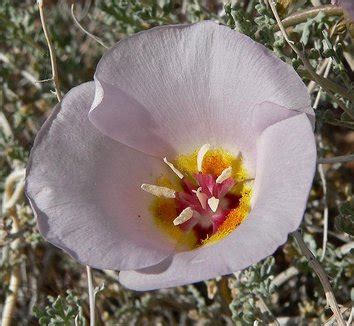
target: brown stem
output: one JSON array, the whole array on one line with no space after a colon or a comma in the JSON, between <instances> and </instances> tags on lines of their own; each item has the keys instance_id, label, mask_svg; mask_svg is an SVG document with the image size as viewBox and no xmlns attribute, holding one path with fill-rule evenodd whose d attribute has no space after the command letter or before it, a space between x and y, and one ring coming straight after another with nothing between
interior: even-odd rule
<instances>
[{"instance_id":1,"label":"brown stem","mask_svg":"<svg viewBox=\"0 0 354 326\"><path fill-rule=\"evenodd\" d=\"M3 309L1 325L4 326L11 326L14 312L17 300L19 288L20 288L21 280L20 265L15 265L12 269L9 284L9 293L6 297ZM10 214L13 220L12 229L13 232L19 232L19 225L17 217L14 209L12 209ZM20 243L20 238L16 238L18 239L13 240L11 245L12 249L16 250ZM18 252L16 252L15 255L18 256Z\"/></svg>"},{"instance_id":2,"label":"brown stem","mask_svg":"<svg viewBox=\"0 0 354 326\"><path fill-rule=\"evenodd\" d=\"M341 163L345 163L349 162L354 161L354 154L348 154L350 155L345 155L333 157L325 158L319 158L317 161L318 164L332 164Z\"/></svg>"},{"instance_id":3,"label":"brown stem","mask_svg":"<svg viewBox=\"0 0 354 326\"><path fill-rule=\"evenodd\" d=\"M347 98L354 103L354 94L348 91L344 88L329 80L316 73L309 61L306 57L304 53L297 48L292 40L290 40L288 35L283 25L276 8L275 4L273 0L267 0L270 7L276 20L280 30L285 40L300 59L313 80L320 86L330 95L333 93L337 93Z\"/></svg>"},{"instance_id":4,"label":"brown stem","mask_svg":"<svg viewBox=\"0 0 354 326\"><path fill-rule=\"evenodd\" d=\"M340 7L335 6L331 5L321 5L323 6L318 6L303 10L299 11L298 11L282 20L282 23L285 28L299 24L307 21L307 19L316 17L320 12L324 12L326 16L342 16L343 14L343 9ZM280 30L278 25L274 27L276 32Z\"/></svg>"},{"instance_id":5,"label":"brown stem","mask_svg":"<svg viewBox=\"0 0 354 326\"><path fill-rule=\"evenodd\" d=\"M267 314L270 318L270 321L268 321L267 325L274 326L278 326L280 325L278 321L275 317L272 312L267 305L264 300L260 295L256 295L256 304L263 314Z\"/></svg>"},{"instance_id":6,"label":"brown stem","mask_svg":"<svg viewBox=\"0 0 354 326\"><path fill-rule=\"evenodd\" d=\"M14 234L20 232L20 226L15 205L20 200L24 187L23 177L24 179L24 171L22 170L15 171L6 178L2 207L4 215L8 215L12 220L12 228L11 233ZM16 264L12 267L9 284L9 293L6 297L3 308L1 323L2 326L10 326L14 313L21 281L20 267ZM11 249L13 253L12 260L16 260L20 255L19 246L21 241L20 236L11 242Z\"/></svg>"},{"instance_id":7,"label":"brown stem","mask_svg":"<svg viewBox=\"0 0 354 326\"><path fill-rule=\"evenodd\" d=\"M43 8L44 7L43 2L43 0L37 0L39 10L40 18L43 30L48 47L50 56L52 72L52 76L54 83L57 98L59 102L61 101L62 97L60 89L60 84L58 76L57 69L56 57L54 48L50 39L48 30L46 26Z\"/></svg>"},{"instance_id":8,"label":"brown stem","mask_svg":"<svg viewBox=\"0 0 354 326\"><path fill-rule=\"evenodd\" d=\"M327 301L327 303L330 307L337 321L339 326L344 326L346 325L334 295L332 288L330 284L326 273L311 251L307 247L301 236L301 232L299 230L292 233L293 236L296 240L298 244L301 251L308 261L310 267L314 270L320 281L324 290Z\"/></svg>"}]
</instances>

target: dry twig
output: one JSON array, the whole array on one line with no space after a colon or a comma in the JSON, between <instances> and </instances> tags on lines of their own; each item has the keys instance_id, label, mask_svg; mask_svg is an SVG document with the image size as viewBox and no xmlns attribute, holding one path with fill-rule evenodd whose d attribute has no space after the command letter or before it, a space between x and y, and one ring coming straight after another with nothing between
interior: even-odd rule
<instances>
[{"instance_id":1,"label":"dry twig","mask_svg":"<svg viewBox=\"0 0 354 326\"><path fill-rule=\"evenodd\" d=\"M62 95L60 90L60 86L57 69L56 57L54 48L50 39L48 30L46 26L43 8L44 7L43 2L43 0L37 0L41 22L43 30L48 47L50 56L52 72L52 77L54 84L55 88L55 92L58 100L60 102L62 98Z\"/></svg>"},{"instance_id":2,"label":"dry twig","mask_svg":"<svg viewBox=\"0 0 354 326\"><path fill-rule=\"evenodd\" d=\"M3 215L7 215L11 217L12 221L12 228L11 232L14 234L20 232L19 223L15 206L22 196L24 188L24 169L13 171L7 178L5 182L5 186L2 207L3 211ZM10 326L12 321L21 281L20 266L14 265L11 272L9 284L9 293L6 297L3 309L1 324L3 326ZM11 242L11 248L14 254L13 261L19 256L18 248L20 244L20 236Z\"/></svg>"},{"instance_id":3,"label":"dry twig","mask_svg":"<svg viewBox=\"0 0 354 326\"><path fill-rule=\"evenodd\" d=\"M273 0L267 0L283 36L286 41L292 49L295 52L302 62L304 66L309 73L312 79L325 90L329 95L333 95L333 93L337 93L347 98L354 103L354 95L348 91L344 88L329 80L317 74L313 68L311 64L302 51L301 51L295 46L294 42L290 40L288 35L283 25L276 8ZM346 112L352 117L352 112L344 107Z\"/></svg>"},{"instance_id":4,"label":"dry twig","mask_svg":"<svg viewBox=\"0 0 354 326\"><path fill-rule=\"evenodd\" d=\"M314 18L315 17L321 12L325 13L328 16L342 16L343 14L343 9L340 7L335 6L331 5L321 5L323 6L318 6L303 10L299 10L282 20L282 23L285 28L299 24L305 22L310 18ZM279 30L279 26L277 26L276 30Z\"/></svg>"},{"instance_id":5,"label":"dry twig","mask_svg":"<svg viewBox=\"0 0 354 326\"><path fill-rule=\"evenodd\" d=\"M263 314L267 314L269 316L270 320L267 325L274 326L278 326L280 325L278 321L273 314L262 297L259 295L257 295L256 298L256 304Z\"/></svg>"},{"instance_id":6,"label":"dry twig","mask_svg":"<svg viewBox=\"0 0 354 326\"><path fill-rule=\"evenodd\" d=\"M318 165L317 168L320 176L323 192L323 203L324 207L323 214L323 235L322 254L320 260L321 262L325 256L328 239L328 217L329 211L328 207L327 188L327 183L324 170L322 165ZM331 68L332 63L332 59L330 57L327 62L323 77L327 78ZM321 87L318 92L313 107L315 111L318 106L322 91ZM321 130L319 130L318 135L318 140L319 148L323 150L323 143L322 139Z\"/></svg>"},{"instance_id":7,"label":"dry twig","mask_svg":"<svg viewBox=\"0 0 354 326\"><path fill-rule=\"evenodd\" d=\"M342 163L346 163L354 161L354 154L348 154L350 155L345 155L332 157L326 158L319 158L317 161L318 164L333 164Z\"/></svg>"},{"instance_id":8,"label":"dry twig","mask_svg":"<svg viewBox=\"0 0 354 326\"><path fill-rule=\"evenodd\" d=\"M88 266L86 266L87 277L88 287L89 298L90 314L90 326L95 326L95 296L93 284L92 272L90 267Z\"/></svg>"},{"instance_id":9,"label":"dry twig","mask_svg":"<svg viewBox=\"0 0 354 326\"><path fill-rule=\"evenodd\" d=\"M301 251L308 261L310 266L315 272L319 278L324 290L327 302L331 309L337 321L338 325L342 326L346 325L336 300L331 286L328 279L327 275L321 265L317 260L313 254L307 247L301 236L301 232L298 230L292 234L296 240L298 244Z\"/></svg>"},{"instance_id":10,"label":"dry twig","mask_svg":"<svg viewBox=\"0 0 354 326\"><path fill-rule=\"evenodd\" d=\"M75 23L79 28L81 30L87 35L102 46L107 49L109 49L109 47L99 38L86 30L80 23L76 17L74 13L74 2L71 6L71 14L73 19Z\"/></svg>"}]
</instances>

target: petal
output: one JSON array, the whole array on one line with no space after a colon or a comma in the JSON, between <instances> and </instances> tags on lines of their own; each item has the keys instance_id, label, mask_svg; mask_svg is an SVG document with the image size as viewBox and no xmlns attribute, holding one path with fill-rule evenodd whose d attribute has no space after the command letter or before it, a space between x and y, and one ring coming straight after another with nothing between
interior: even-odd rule
<instances>
[{"instance_id":1,"label":"petal","mask_svg":"<svg viewBox=\"0 0 354 326\"><path fill-rule=\"evenodd\" d=\"M96 88L96 100L90 112L90 119L100 130L114 139L146 153L159 156L172 155L176 153L186 153L195 149L206 143L216 146L223 146L237 154L239 150L247 153L254 143L248 140L256 138L249 127L251 123L252 109L255 105L265 102L271 102L298 112L304 112L313 116L307 89L293 69L264 47L242 34L209 21L205 21L194 25L164 26L139 33L120 42L105 54L99 63L95 74Z\"/></svg>"},{"instance_id":2,"label":"petal","mask_svg":"<svg viewBox=\"0 0 354 326\"><path fill-rule=\"evenodd\" d=\"M66 96L39 132L32 150L27 170L27 195L37 216L39 229L44 237L50 242L64 250L81 263L103 269L123 269L141 268L156 264L168 256L174 249L174 244L165 239L153 224L148 208L152 197L140 189L140 185L145 182L150 183L155 181L153 176L159 176L165 169L163 162L131 149L103 135L88 121L88 112L94 96L94 83L90 82L72 89Z\"/></svg>"},{"instance_id":3,"label":"petal","mask_svg":"<svg viewBox=\"0 0 354 326\"><path fill-rule=\"evenodd\" d=\"M298 226L302 219L315 170L316 160L316 151L314 137L311 126L307 117L301 114L272 125L263 132L258 141L257 176L255 182L253 209L245 221L228 237L213 245L188 252L179 253L168 258L168 264L165 262L142 270L121 272L119 279L126 287L137 290L146 290L176 286L208 279L227 274L243 269L270 255L282 244L286 241L288 233L294 231Z\"/></svg>"},{"instance_id":4,"label":"petal","mask_svg":"<svg viewBox=\"0 0 354 326\"><path fill-rule=\"evenodd\" d=\"M265 129L271 126L276 123L289 118L295 116L299 114L296 110L290 110L285 107L277 105L271 102L264 102L254 106L251 112L251 118L248 130L244 132L246 136L245 139L247 143L243 146L244 150L243 149L242 155L244 158L244 162L250 175L250 177L254 177L256 168L257 160L257 148L256 144L259 137ZM307 117L312 121L316 121L312 117L308 115Z\"/></svg>"},{"instance_id":5,"label":"petal","mask_svg":"<svg viewBox=\"0 0 354 326\"><path fill-rule=\"evenodd\" d=\"M339 5L343 7L347 12L350 18L353 19L354 19L354 1L352 0L340 0L339 3Z\"/></svg>"}]
</instances>

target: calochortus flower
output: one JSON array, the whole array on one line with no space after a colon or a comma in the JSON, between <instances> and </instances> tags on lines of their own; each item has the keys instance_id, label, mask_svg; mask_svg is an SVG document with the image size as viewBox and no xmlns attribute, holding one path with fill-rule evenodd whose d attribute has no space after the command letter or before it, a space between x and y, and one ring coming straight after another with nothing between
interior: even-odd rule
<instances>
[{"instance_id":1,"label":"calochortus flower","mask_svg":"<svg viewBox=\"0 0 354 326\"><path fill-rule=\"evenodd\" d=\"M313 130L314 115L306 88L292 68L273 55L269 50L245 36L226 27L207 21L192 25L164 26L139 33L120 42L110 49L99 62L94 79L71 90L58 105L37 136L31 155L27 173L27 194L38 220L39 228L44 237L82 263L96 268L120 270L119 280L130 289L144 290L175 286L212 278L240 270L272 254L298 226L304 212L315 169L316 153Z\"/></svg>"}]
</instances>

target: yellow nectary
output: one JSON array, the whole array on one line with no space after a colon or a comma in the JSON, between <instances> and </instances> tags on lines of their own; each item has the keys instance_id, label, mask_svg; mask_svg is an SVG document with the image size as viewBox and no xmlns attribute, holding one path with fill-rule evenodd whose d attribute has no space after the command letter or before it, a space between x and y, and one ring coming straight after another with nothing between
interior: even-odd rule
<instances>
[{"instance_id":1,"label":"yellow nectary","mask_svg":"<svg viewBox=\"0 0 354 326\"><path fill-rule=\"evenodd\" d=\"M178 156L172 163L183 175L182 179L175 175L159 177L156 181L157 186L169 188L176 190L176 198L155 197L150 207L156 225L167 235L178 242L181 250L192 249L202 245L212 244L227 236L237 228L247 216L250 210L250 204L252 192L252 188L247 180L248 174L243 164L241 155L235 156L221 148L208 150L202 158L201 171L198 171L197 160L199 150L190 154ZM185 219L183 215L181 225L173 225L177 218L186 208L190 214ZM218 178L224 170L232 168L232 173L223 178Z\"/></svg>"}]
</instances>

